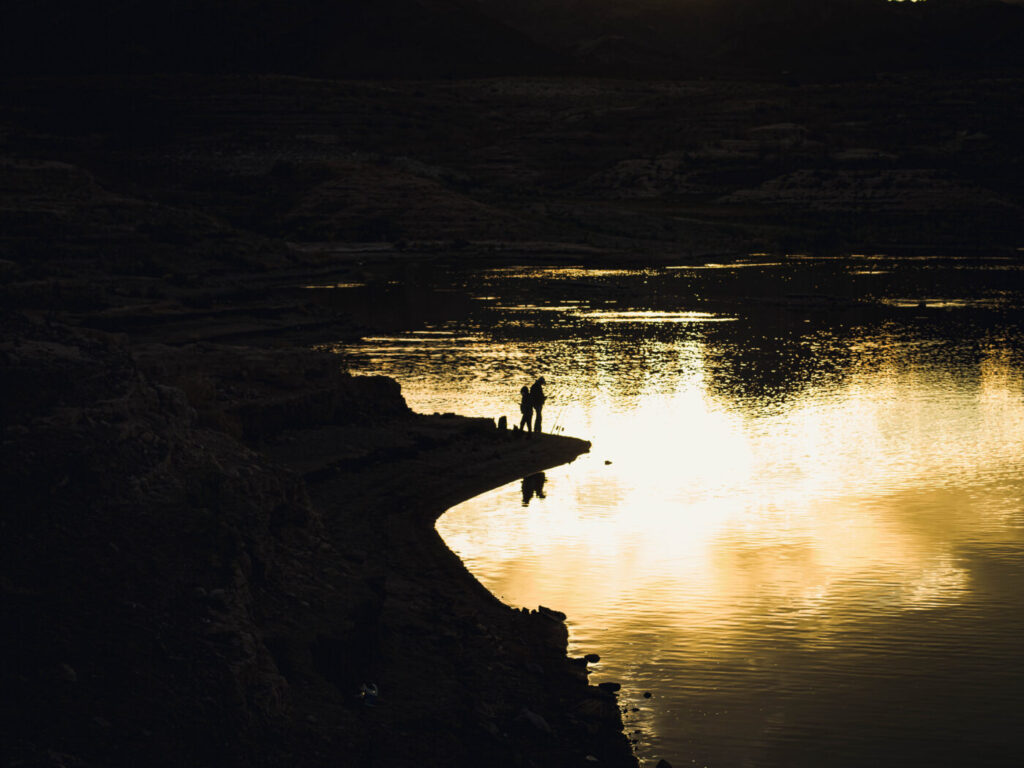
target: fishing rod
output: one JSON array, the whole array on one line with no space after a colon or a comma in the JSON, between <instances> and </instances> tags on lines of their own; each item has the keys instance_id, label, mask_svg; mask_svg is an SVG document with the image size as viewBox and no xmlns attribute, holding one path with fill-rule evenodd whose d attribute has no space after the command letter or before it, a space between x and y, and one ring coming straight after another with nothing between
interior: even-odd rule
<instances>
[{"instance_id":1,"label":"fishing rod","mask_svg":"<svg viewBox=\"0 0 1024 768\"><path fill-rule=\"evenodd\" d=\"M563 400L554 418L551 430L552 434L557 434L562 427L560 425L561 418L568 404L568 400Z\"/></svg>"}]
</instances>

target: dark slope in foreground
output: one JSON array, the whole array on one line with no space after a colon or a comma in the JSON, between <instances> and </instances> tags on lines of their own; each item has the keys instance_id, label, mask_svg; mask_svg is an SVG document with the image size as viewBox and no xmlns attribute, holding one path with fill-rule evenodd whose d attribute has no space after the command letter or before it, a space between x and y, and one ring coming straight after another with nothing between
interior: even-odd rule
<instances>
[{"instance_id":1,"label":"dark slope in foreground","mask_svg":"<svg viewBox=\"0 0 1024 768\"><path fill-rule=\"evenodd\" d=\"M333 356L235 347L142 345L21 315L5 314L0 342L0 384L5 392L2 440L3 535L0 539L0 685L4 691L0 735L4 764L60 766L585 765L590 754L606 765L634 765L613 696L586 683L586 664L567 659L565 618L549 612L520 613L503 605L474 580L433 530L433 520L451 504L498 484L573 458L589 445L570 438L515 439L486 420L417 416L408 411L394 381L346 377ZM379 705L369 708L359 698L360 685L379 685Z\"/></svg>"}]
</instances>

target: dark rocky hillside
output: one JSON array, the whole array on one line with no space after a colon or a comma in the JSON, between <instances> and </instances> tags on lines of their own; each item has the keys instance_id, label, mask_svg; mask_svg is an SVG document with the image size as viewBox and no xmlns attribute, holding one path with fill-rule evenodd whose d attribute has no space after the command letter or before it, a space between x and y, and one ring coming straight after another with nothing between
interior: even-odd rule
<instances>
[{"instance_id":1,"label":"dark rocky hillside","mask_svg":"<svg viewBox=\"0 0 1024 768\"><path fill-rule=\"evenodd\" d=\"M0 116L0 259L6 260L0 292L18 307L49 300L47 291L59 291L67 307L90 313L129 303L165 311L193 281L206 280L208 290L189 293L189 312L217 307L216 291L234 291L234 311L246 292L258 291L258 274L284 268L327 267L340 244L376 243L398 256L424 252L470 258L511 249L613 251L637 260L737 252L786 250L851 251L1017 249L1024 219L1021 77L1011 73L917 73L838 83L773 83L727 80L656 81L533 78L450 81L335 81L262 76L177 76L7 79ZM132 285L112 286L114 274L133 277Z\"/></svg>"},{"instance_id":2,"label":"dark rocky hillside","mask_svg":"<svg viewBox=\"0 0 1024 768\"><path fill-rule=\"evenodd\" d=\"M500 603L470 576L433 530L434 519L449 506L489 487L573 458L589 444L563 436L518 441L488 420L411 414L392 380L344 375L334 355L222 345L160 345L56 323L32 314L4 312L0 334L0 387L4 393L0 440L0 612L1 762L14 766L315 766L584 765L588 754L611 766L635 766L612 693L587 685L586 662L566 658L566 617L553 611L518 612ZM379 706L365 705L359 694L363 683L378 685Z\"/></svg>"}]
</instances>

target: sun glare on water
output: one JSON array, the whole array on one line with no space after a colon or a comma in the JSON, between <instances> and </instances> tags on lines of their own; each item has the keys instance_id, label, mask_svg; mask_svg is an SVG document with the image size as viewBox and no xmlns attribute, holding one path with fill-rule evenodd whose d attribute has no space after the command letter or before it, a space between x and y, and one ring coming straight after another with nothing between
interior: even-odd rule
<instances>
[{"instance_id":1,"label":"sun glare on water","mask_svg":"<svg viewBox=\"0 0 1024 768\"><path fill-rule=\"evenodd\" d=\"M568 614L571 654L599 653L592 679L621 681L627 733L639 732L638 755L654 764L656 756L708 765L818 766L826 753L843 768L879 763L882 743L913 757L926 742L933 755L966 754L1003 737L992 728L1023 710L1024 669L1017 650L1024 585L1024 382L1013 328L963 338L969 313L995 311L1001 305L947 296L926 315L898 288L878 301L910 322L887 322L850 332L824 324L809 328L797 312L788 326L771 317L753 321L735 304L722 311L671 305L660 298L692 272L708 276L683 295L694 295L727 269L626 273L607 285L590 272L555 277L598 299L578 301L580 293L532 293L530 302L496 302L487 324L450 325L452 346L372 341L374 371L397 375L414 410L517 416L514 394L540 368L548 379L547 428L592 440L592 451L567 465L484 494L449 511L438 522L439 533L485 586L511 606L556 608ZM515 271L487 288L496 296L527 279ZM657 309L638 302L653 282ZM928 703L939 694L948 702L942 711ZM936 319L956 320L948 336Z\"/></svg>"}]
</instances>

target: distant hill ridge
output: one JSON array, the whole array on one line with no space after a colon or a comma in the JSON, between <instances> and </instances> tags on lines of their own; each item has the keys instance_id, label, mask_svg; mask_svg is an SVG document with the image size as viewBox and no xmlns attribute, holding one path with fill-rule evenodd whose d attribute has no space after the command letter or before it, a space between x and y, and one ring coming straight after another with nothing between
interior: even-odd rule
<instances>
[{"instance_id":1,"label":"distant hill ridge","mask_svg":"<svg viewBox=\"0 0 1024 768\"><path fill-rule=\"evenodd\" d=\"M927 67L999 67L1024 65L1024 6L991 0L929 0L919 3L866 0L643 0L627 4L606 0L214 0L166 0L162 4L128 0L9 0L0 11L0 66L6 74L193 72L266 72L332 77L428 78L555 74L674 77L740 70L773 76L784 71L837 73Z\"/></svg>"},{"instance_id":2,"label":"distant hill ridge","mask_svg":"<svg viewBox=\"0 0 1024 768\"><path fill-rule=\"evenodd\" d=\"M627 4L615 0L478 0L491 14L569 57L576 69L599 74L688 75L737 70L770 74L787 70L844 72L939 67L995 67L1024 65L1024 3L995 0L927 0L920 2L881 0L633 0Z\"/></svg>"},{"instance_id":3,"label":"distant hill ridge","mask_svg":"<svg viewBox=\"0 0 1024 768\"><path fill-rule=\"evenodd\" d=\"M13 0L0 11L0 65L7 74L195 72L267 72L304 75L431 78L550 72L560 68L559 57L523 33L484 13L472 0L171 0L150 3L133 0Z\"/></svg>"}]
</instances>

